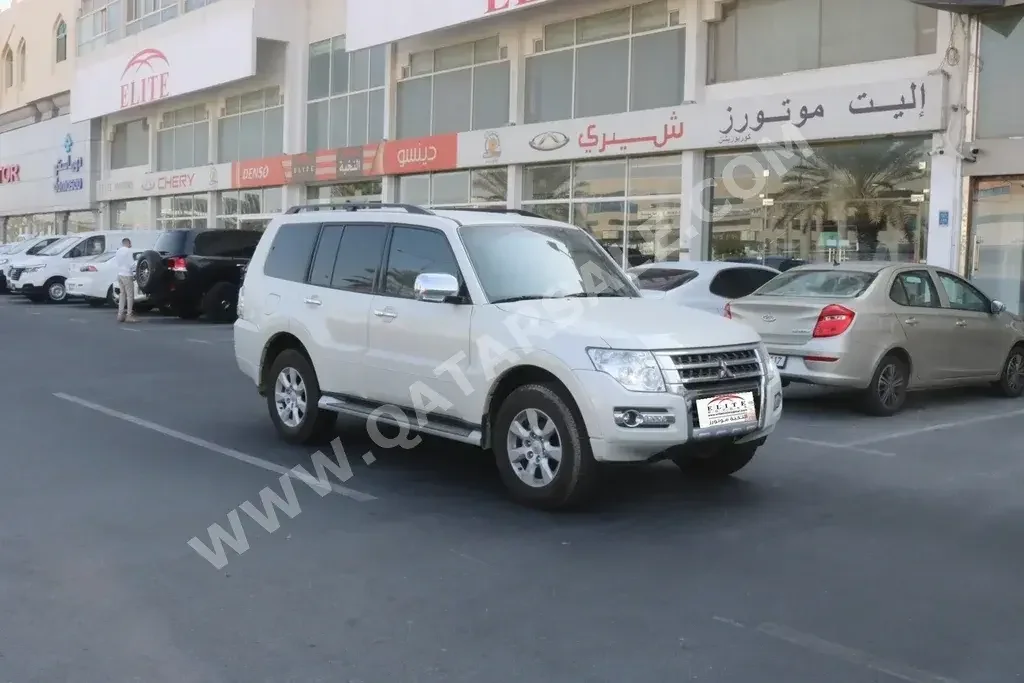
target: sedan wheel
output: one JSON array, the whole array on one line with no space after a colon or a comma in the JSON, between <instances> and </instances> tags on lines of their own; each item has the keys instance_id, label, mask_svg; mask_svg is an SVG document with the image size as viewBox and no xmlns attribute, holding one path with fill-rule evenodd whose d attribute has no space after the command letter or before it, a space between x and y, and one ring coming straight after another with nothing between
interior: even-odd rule
<instances>
[{"instance_id":1,"label":"sedan wheel","mask_svg":"<svg viewBox=\"0 0 1024 683\"><path fill-rule=\"evenodd\" d=\"M1001 377L996 386L1002 395L1011 398L1016 398L1024 395L1024 346L1016 346L1011 351L1006 360Z\"/></svg>"},{"instance_id":2,"label":"sedan wheel","mask_svg":"<svg viewBox=\"0 0 1024 683\"><path fill-rule=\"evenodd\" d=\"M902 409L906 401L909 382L909 369L902 359L895 355L888 355L880 361L869 386L862 397L862 408L869 414L876 416L890 416L896 414Z\"/></svg>"}]
</instances>

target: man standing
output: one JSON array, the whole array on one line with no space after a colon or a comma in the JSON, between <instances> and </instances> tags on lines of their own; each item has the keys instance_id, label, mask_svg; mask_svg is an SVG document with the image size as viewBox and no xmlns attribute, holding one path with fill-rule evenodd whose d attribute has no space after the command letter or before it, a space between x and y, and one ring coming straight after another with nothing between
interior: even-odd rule
<instances>
[{"instance_id":1,"label":"man standing","mask_svg":"<svg viewBox=\"0 0 1024 683\"><path fill-rule=\"evenodd\" d=\"M117 250L114 256L120 290L118 305L118 315L117 319L119 323L123 322L134 323L136 319L133 314L134 300L134 283L133 274L134 258L130 239L126 238L121 241L122 246Z\"/></svg>"}]
</instances>

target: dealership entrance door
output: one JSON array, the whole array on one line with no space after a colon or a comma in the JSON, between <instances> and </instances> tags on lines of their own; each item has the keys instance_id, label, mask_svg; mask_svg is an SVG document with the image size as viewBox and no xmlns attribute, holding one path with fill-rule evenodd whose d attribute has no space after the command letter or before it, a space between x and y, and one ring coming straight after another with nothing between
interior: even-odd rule
<instances>
[{"instance_id":1,"label":"dealership entrance door","mask_svg":"<svg viewBox=\"0 0 1024 683\"><path fill-rule=\"evenodd\" d=\"M1019 315L1024 315L1024 176L977 178L973 185L969 238L967 272L968 278L990 297L1005 303L1009 310Z\"/></svg>"}]
</instances>

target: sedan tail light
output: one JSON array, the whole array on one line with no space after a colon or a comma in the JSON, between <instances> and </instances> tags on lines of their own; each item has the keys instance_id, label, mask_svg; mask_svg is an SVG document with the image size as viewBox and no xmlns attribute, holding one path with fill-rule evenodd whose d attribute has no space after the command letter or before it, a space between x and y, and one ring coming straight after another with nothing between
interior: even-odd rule
<instances>
[{"instance_id":1,"label":"sedan tail light","mask_svg":"<svg viewBox=\"0 0 1024 683\"><path fill-rule=\"evenodd\" d=\"M729 303L726 303L724 309L723 313L724 317L731 319L732 318L732 314L731 307Z\"/></svg>"},{"instance_id":2,"label":"sedan tail light","mask_svg":"<svg viewBox=\"0 0 1024 683\"><path fill-rule=\"evenodd\" d=\"M187 270L186 259L179 257L169 259L168 265L171 270L175 272L186 272Z\"/></svg>"},{"instance_id":3,"label":"sedan tail light","mask_svg":"<svg viewBox=\"0 0 1024 683\"><path fill-rule=\"evenodd\" d=\"M849 329L854 320L855 312L841 305L831 304L822 309L812 334L816 338L823 338L839 336Z\"/></svg>"},{"instance_id":4,"label":"sedan tail light","mask_svg":"<svg viewBox=\"0 0 1024 683\"><path fill-rule=\"evenodd\" d=\"M98 272L98 270L95 266L89 265L88 266L84 266L80 268L80 272Z\"/></svg>"}]
</instances>

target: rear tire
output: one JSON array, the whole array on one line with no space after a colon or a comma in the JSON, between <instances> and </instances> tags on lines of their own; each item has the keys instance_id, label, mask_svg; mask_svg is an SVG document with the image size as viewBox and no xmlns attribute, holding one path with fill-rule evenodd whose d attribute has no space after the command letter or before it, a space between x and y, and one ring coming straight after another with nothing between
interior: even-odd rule
<instances>
[{"instance_id":1,"label":"rear tire","mask_svg":"<svg viewBox=\"0 0 1024 683\"><path fill-rule=\"evenodd\" d=\"M495 418L492 445L500 475L512 498L523 505L550 510L578 507L591 499L597 488L599 468L591 453L589 438L582 420L567 400L560 395L557 386L549 384L531 384L516 389L502 403Z\"/></svg>"},{"instance_id":2,"label":"rear tire","mask_svg":"<svg viewBox=\"0 0 1024 683\"><path fill-rule=\"evenodd\" d=\"M756 453L759 446L755 444L729 444L722 447L712 455L704 457L693 455L679 455L672 458L673 462L687 475L707 479L721 479L728 478L748 465Z\"/></svg>"},{"instance_id":3,"label":"rear tire","mask_svg":"<svg viewBox=\"0 0 1024 683\"><path fill-rule=\"evenodd\" d=\"M862 393L860 403L861 410L869 415L879 417L888 417L899 413L903 408L906 402L909 382L909 368L903 360L894 354L887 354L879 363L872 377L869 387Z\"/></svg>"},{"instance_id":4,"label":"rear tire","mask_svg":"<svg viewBox=\"0 0 1024 683\"><path fill-rule=\"evenodd\" d=\"M238 298L238 289L235 285L225 282L220 282L213 285L205 294L202 301L202 312L210 321L226 323L235 322Z\"/></svg>"},{"instance_id":5,"label":"rear tire","mask_svg":"<svg viewBox=\"0 0 1024 683\"><path fill-rule=\"evenodd\" d=\"M319 445L330 441L336 434L337 414L319 409L318 404L321 394L316 374L306 357L295 349L286 349L272 360L268 374L270 385L265 393L271 419L281 439L288 443L296 445ZM305 409L292 412L285 409L299 401L304 405ZM288 384L295 391L289 391Z\"/></svg>"},{"instance_id":6,"label":"rear tire","mask_svg":"<svg viewBox=\"0 0 1024 683\"><path fill-rule=\"evenodd\" d=\"M1001 376L994 386L1001 396L1009 398L1018 398L1024 395L1024 344L1017 344L1010 352L1004 364Z\"/></svg>"}]
</instances>

